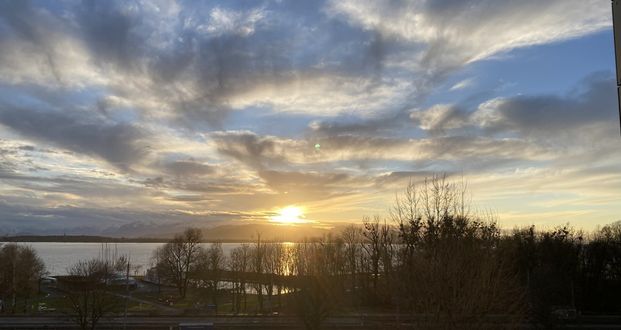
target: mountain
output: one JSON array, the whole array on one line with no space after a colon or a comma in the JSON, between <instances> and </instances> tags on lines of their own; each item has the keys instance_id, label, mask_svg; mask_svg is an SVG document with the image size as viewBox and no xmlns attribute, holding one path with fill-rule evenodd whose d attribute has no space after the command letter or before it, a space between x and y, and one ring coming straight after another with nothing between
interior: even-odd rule
<instances>
[{"instance_id":1,"label":"mountain","mask_svg":"<svg viewBox=\"0 0 621 330\"><path fill-rule=\"evenodd\" d=\"M212 227L199 227L202 232L204 241L211 242L215 241L232 242L251 242L256 240L259 235L263 241L296 242L321 238L327 235L338 235L347 224L333 224L329 226L313 224L304 224L286 225L267 223L240 223L234 224L217 225ZM64 235L53 235L41 233L19 234L5 234L4 241L53 242L138 242L165 241L182 232L187 228L196 226L179 224L179 223L164 226L145 223L135 223L135 224L123 226L99 235L68 233Z\"/></svg>"}]
</instances>

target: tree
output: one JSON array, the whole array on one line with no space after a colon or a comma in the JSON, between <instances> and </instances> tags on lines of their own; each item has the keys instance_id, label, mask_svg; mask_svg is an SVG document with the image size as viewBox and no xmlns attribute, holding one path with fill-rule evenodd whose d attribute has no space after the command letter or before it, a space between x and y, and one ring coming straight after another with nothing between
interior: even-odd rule
<instances>
[{"instance_id":1,"label":"tree","mask_svg":"<svg viewBox=\"0 0 621 330\"><path fill-rule=\"evenodd\" d=\"M28 304L28 300L33 293L38 289L38 283L40 279L45 273L45 266L35 251L32 247L11 243L0 246L0 296L3 301L8 301L11 312L15 313L18 300L22 298L24 311L26 311Z\"/></svg>"},{"instance_id":2,"label":"tree","mask_svg":"<svg viewBox=\"0 0 621 330\"><path fill-rule=\"evenodd\" d=\"M357 301L356 290L357 282L357 273L359 272L358 261L362 248L362 229L355 225L349 225L343 229L341 236L344 242L345 256L345 267L346 271L349 276L349 280L352 303L355 305Z\"/></svg>"},{"instance_id":3,"label":"tree","mask_svg":"<svg viewBox=\"0 0 621 330\"><path fill-rule=\"evenodd\" d=\"M200 276L206 282L212 297L212 303L217 306L218 302L218 297L219 283L221 279L223 270L224 270L226 263L226 258L223 252L221 243L217 242L211 244L209 248L201 253L198 269L199 267Z\"/></svg>"},{"instance_id":4,"label":"tree","mask_svg":"<svg viewBox=\"0 0 621 330\"><path fill-rule=\"evenodd\" d=\"M16 274L19 274L16 279L16 290L17 296L23 298L23 303L24 311L27 311L28 301L32 294L39 290L39 283L42 277L46 274L45 265L36 252L31 246L22 246L19 252L19 260L17 263Z\"/></svg>"},{"instance_id":5,"label":"tree","mask_svg":"<svg viewBox=\"0 0 621 330\"><path fill-rule=\"evenodd\" d=\"M563 306L575 308L576 286L582 251L582 235L577 234L574 230L567 226L560 226L551 231L541 233L538 238L536 263L532 275L532 296L534 311L538 319L543 322L550 322L555 321L551 314L556 306Z\"/></svg>"},{"instance_id":6,"label":"tree","mask_svg":"<svg viewBox=\"0 0 621 330\"><path fill-rule=\"evenodd\" d=\"M265 245L265 249L264 266L265 271L268 275L269 281L266 286L266 290L270 309L270 312L273 307L272 301L273 293L274 286L277 284L275 280L275 276L282 275L282 263L284 251L283 250L283 245L279 243L270 243ZM277 292L279 296L279 305L280 303L280 293L282 288L279 281L278 285Z\"/></svg>"},{"instance_id":7,"label":"tree","mask_svg":"<svg viewBox=\"0 0 621 330\"><path fill-rule=\"evenodd\" d=\"M176 235L172 240L156 250L153 257L156 263L157 276L173 284L177 287L180 297L185 298L191 277L196 271L202 249L200 245L201 239L201 231L196 228L189 228L182 234Z\"/></svg>"},{"instance_id":8,"label":"tree","mask_svg":"<svg viewBox=\"0 0 621 330\"><path fill-rule=\"evenodd\" d=\"M581 302L579 307L584 311L596 311L600 312L613 313L621 310L621 303L618 298L621 294L621 221L605 226L595 232L590 242L584 248L582 256L581 269Z\"/></svg>"},{"instance_id":9,"label":"tree","mask_svg":"<svg viewBox=\"0 0 621 330\"><path fill-rule=\"evenodd\" d=\"M97 258L89 260L80 261L73 265L68 269L69 277L63 281L63 287L68 291L66 296L69 301L71 318L76 322L81 330L94 329L101 318L120 309L121 305L120 300L109 291L108 282L115 273L121 272L128 262L123 256L119 258L110 260L101 258Z\"/></svg>"},{"instance_id":10,"label":"tree","mask_svg":"<svg viewBox=\"0 0 621 330\"><path fill-rule=\"evenodd\" d=\"M391 211L391 216L399 228L399 236L404 246L400 254L399 270L395 272L397 281L401 287L397 290L404 307L415 313L422 313L433 316L433 322L439 326L458 328L482 326L490 314L499 313L518 319L523 311L523 292L513 271L511 261L504 258L498 251L500 232L493 221L470 214L467 198L466 184L449 182L445 176L435 176L416 187L411 181L403 194L397 196L397 201Z\"/></svg>"},{"instance_id":11,"label":"tree","mask_svg":"<svg viewBox=\"0 0 621 330\"><path fill-rule=\"evenodd\" d=\"M259 276L264 273L265 246L265 244L261 240L261 235L257 233L257 240L252 251L251 265L253 273L254 272ZM254 285L257 294L258 304L258 311L261 312L263 311L263 287L262 283L258 282Z\"/></svg>"},{"instance_id":12,"label":"tree","mask_svg":"<svg viewBox=\"0 0 621 330\"><path fill-rule=\"evenodd\" d=\"M241 309L241 302L243 297L244 307L244 311L246 311L247 303L247 298L245 278L245 273L249 271L250 247L246 244L242 244L242 245L232 250L229 261L229 267L234 273L237 278L235 291L233 309L237 314Z\"/></svg>"},{"instance_id":13,"label":"tree","mask_svg":"<svg viewBox=\"0 0 621 330\"><path fill-rule=\"evenodd\" d=\"M364 230L363 235L365 238L364 244L362 246L371 262L371 267L372 287L373 290L369 299L374 302L377 302L378 288L378 279L380 275L381 242L380 223L380 217L376 215L371 221L368 217L363 218Z\"/></svg>"},{"instance_id":14,"label":"tree","mask_svg":"<svg viewBox=\"0 0 621 330\"><path fill-rule=\"evenodd\" d=\"M44 265L36 253L31 247L14 244L5 244L0 251L0 261L2 269L1 278L2 295L4 299L10 302L11 311L15 312L17 305L18 298L23 298L24 302L24 308L26 308L28 298L36 290L38 281L45 271Z\"/></svg>"},{"instance_id":15,"label":"tree","mask_svg":"<svg viewBox=\"0 0 621 330\"><path fill-rule=\"evenodd\" d=\"M295 306L297 310L297 314L303 322L306 329L311 330L315 330L320 329L322 323L329 315L333 307L334 302L330 298L329 288L324 285L326 283L319 274L315 276L307 277L303 282L302 286L299 291L295 293Z\"/></svg>"}]
</instances>

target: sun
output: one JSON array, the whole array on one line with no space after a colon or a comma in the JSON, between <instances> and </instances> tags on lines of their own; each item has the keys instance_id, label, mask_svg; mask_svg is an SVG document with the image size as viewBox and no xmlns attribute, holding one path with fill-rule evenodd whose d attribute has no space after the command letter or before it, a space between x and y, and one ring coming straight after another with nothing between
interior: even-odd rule
<instances>
[{"instance_id":1,"label":"sun","mask_svg":"<svg viewBox=\"0 0 621 330\"><path fill-rule=\"evenodd\" d=\"M289 206L279 210L277 215L271 217L270 221L285 224L295 224L306 223L308 222L304 217L302 208L294 206Z\"/></svg>"}]
</instances>

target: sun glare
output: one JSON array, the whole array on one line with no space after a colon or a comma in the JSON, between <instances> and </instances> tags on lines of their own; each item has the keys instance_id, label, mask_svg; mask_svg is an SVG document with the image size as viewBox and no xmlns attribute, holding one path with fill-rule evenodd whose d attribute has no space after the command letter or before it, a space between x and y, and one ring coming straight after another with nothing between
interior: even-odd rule
<instances>
[{"instance_id":1,"label":"sun glare","mask_svg":"<svg viewBox=\"0 0 621 330\"><path fill-rule=\"evenodd\" d=\"M296 224L309 222L304 219L303 212L301 208L293 206L289 206L279 210L277 215L271 217L271 222L275 222L285 224Z\"/></svg>"}]
</instances>

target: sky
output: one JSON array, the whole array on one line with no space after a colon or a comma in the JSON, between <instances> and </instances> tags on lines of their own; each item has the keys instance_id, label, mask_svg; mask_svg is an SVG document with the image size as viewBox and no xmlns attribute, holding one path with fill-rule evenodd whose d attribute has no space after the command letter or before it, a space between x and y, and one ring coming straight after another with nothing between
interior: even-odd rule
<instances>
[{"instance_id":1,"label":"sky","mask_svg":"<svg viewBox=\"0 0 621 330\"><path fill-rule=\"evenodd\" d=\"M0 1L0 233L41 233L117 234L170 226L200 226L269 221L286 211L316 224L359 222L364 215L385 214L396 194L408 184L439 173L468 184L474 209L493 213L504 228L534 224L544 228L568 223L587 230L621 219L621 144L614 72L614 57L610 2L599 0L486 0L164 1L9 1Z\"/></svg>"}]
</instances>

